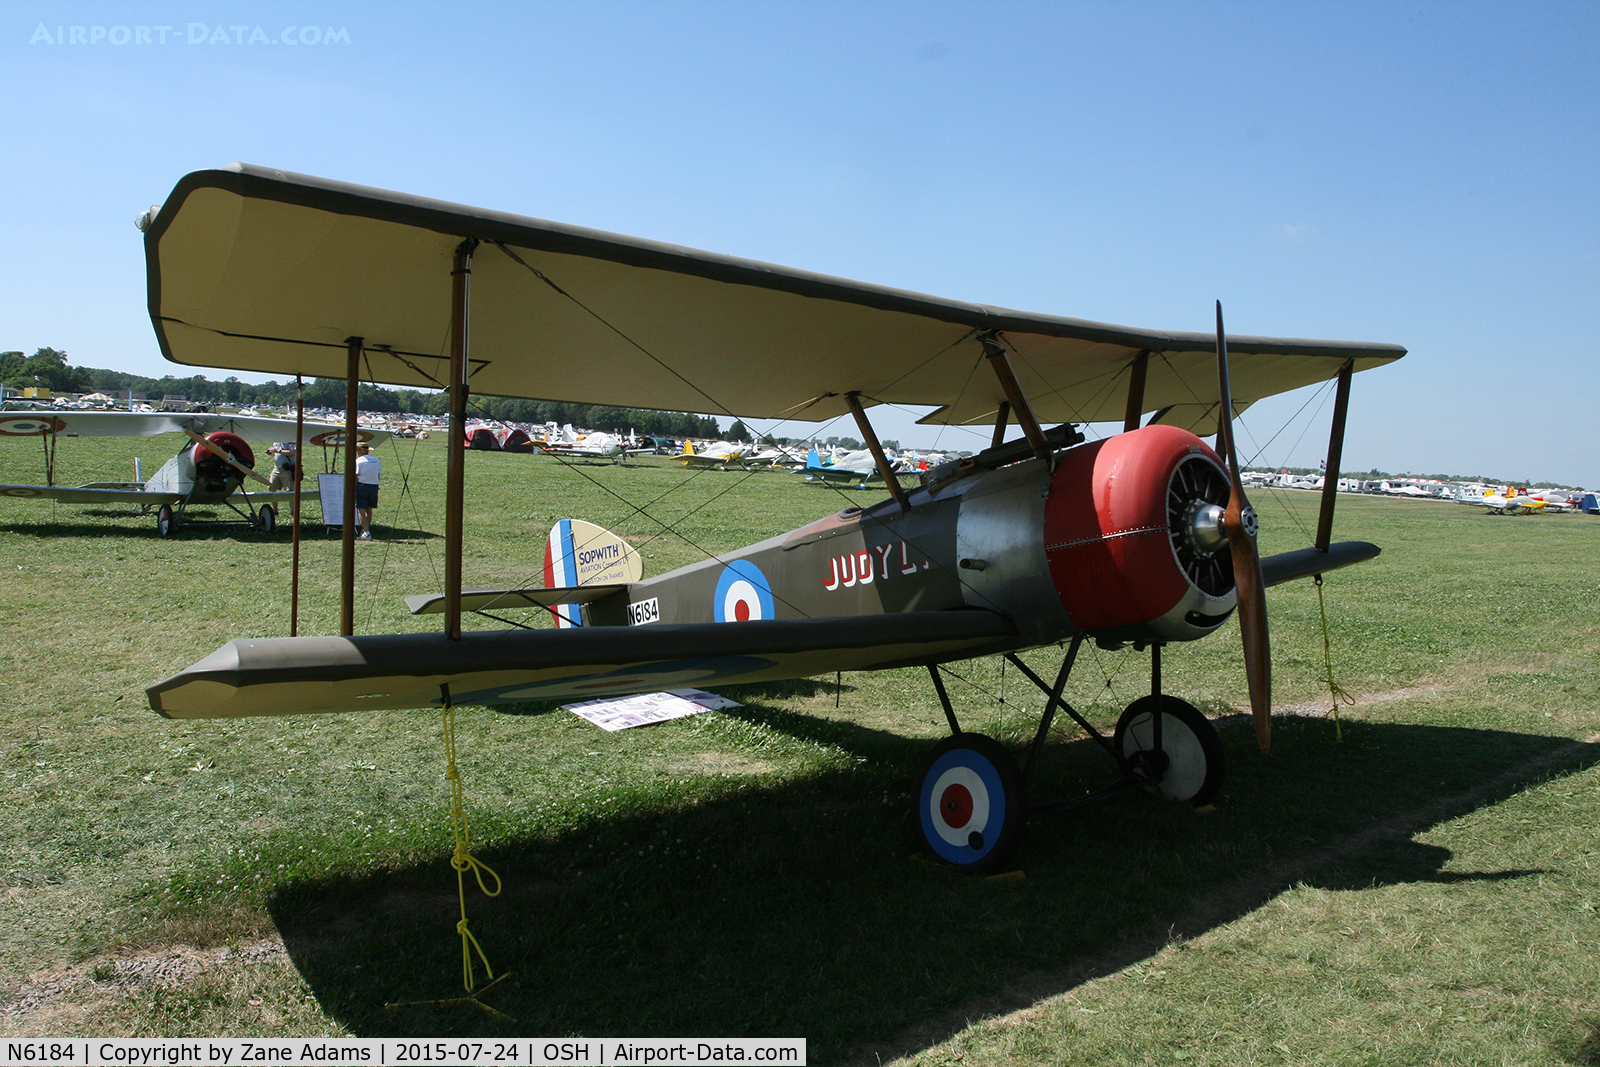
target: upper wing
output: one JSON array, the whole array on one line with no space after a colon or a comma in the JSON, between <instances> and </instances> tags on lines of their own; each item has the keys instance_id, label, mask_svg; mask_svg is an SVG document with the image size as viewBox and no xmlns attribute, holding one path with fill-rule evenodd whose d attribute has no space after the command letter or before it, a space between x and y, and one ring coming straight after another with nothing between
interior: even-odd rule
<instances>
[{"instance_id":1,"label":"upper wing","mask_svg":"<svg viewBox=\"0 0 1600 1067\"><path fill-rule=\"evenodd\" d=\"M296 713L422 707L441 703L441 686L449 685L451 702L480 704L628 694L680 687L779 680L845 670L861 670L933 662L957 653L977 654L1014 639L1015 629L1007 618L981 609L855 617L703 624L470 632L453 641L441 633L235 640L180 673L146 690L152 708L170 718L217 718Z\"/></svg>"},{"instance_id":2,"label":"upper wing","mask_svg":"<svg viewBox=\"0 0 1600 1067\"><path fill-rule=\"evenodd\" d=\"M981 306L550 222L240 164L183 177L146 230L149 311L165 357L183 364L344 378L349 337L365 339L364 375L395 385L438 388L446 379L452 255L464 238L480 240L471 264L471 385L476 392L588 403L772 418L828 419L848 412L845 393L858 392L863 402L934 406L928 421L990 423L1005 396L994 375L971 373L982 355L975 334L996 329L1011 346L1013 367L1041 422L1122 421L1126 390L1117 386L1141 352L1150 353L1144 407L1178 423L1200 419L1217 403L1214 334L1154 331ZM1351 358L1358 371L1402 357L1399 345L1230 336L1231 380L1237 405L1331 377Z\"/></svg>"},{"instance_id":3,"label":"upper wing","mask_svg":"<svg viewBox=\"0 0 1600 1067\"><path fill-rule=\"evenodd\" d=\"M198 422L196 432L203 434L221 431L232 432L250 441L291 442L295 439L296 420L214 414L188 416ZM306 420L303 425L304 438L309 444L336 446L343 445L344 424ZM377 443L391 436L389 431L362 426L357 429L358 441Z\"/></svg>"},{"instance_id":4,"label":"upper wing","mask_svg":"<svg viewBox=\"0 0 1600 1067\"><path fill-rule=\"evenodd\" d=\"M7 412L0 415L0 436L45 436L59 434L82 436L150 436L196 428L196 416L184 414L64 410L47 412Z\"/></svg>"}]
</instances>

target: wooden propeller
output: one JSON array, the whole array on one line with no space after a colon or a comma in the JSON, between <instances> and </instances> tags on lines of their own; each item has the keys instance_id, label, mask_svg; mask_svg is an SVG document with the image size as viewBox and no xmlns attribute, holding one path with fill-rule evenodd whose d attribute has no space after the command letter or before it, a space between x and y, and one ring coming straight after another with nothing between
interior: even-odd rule
<instances>
[{"instance_id":1,"label":"wooden propeller","mask_svg":"<svg viewBox=\"0 0 1600 1067\"><path fill-rule=\"evenodd\" d=\"M221 448L193 430L185 428L184 432L198 445L241 473L265 485L270 485L270 481L250 468L239 462Z\"/></svg>"},{"instance_id":2,"label":"wooden propeller","mask_svg":"<svg viewBox=\"0 0 1600 1067\"><path fill-rule=\"evenodd\" d=\"M1220 408L1218 442L1230 478L1230 495L1223 522L1233 563L1238 612L1252 713L1261 752L1270 751L1271 729L1271 660L1263 577L1256 542L1257 518L1244 493L1233 435L1231 386L1221 301L1217 301L1217 358Z\"/></svg>"}]
</instances>

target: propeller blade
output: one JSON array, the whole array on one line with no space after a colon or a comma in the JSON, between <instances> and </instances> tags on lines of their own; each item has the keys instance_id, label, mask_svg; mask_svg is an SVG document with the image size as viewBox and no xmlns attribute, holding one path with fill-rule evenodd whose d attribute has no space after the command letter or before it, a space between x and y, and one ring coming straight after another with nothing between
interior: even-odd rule
<instances>
[{"instance_id":1,"label":"propeller blade","mask_svg":"<svg viewBox=\"0 0 1600 1067\"><path fill-rule=\"evenodd\" d=\"M1233 435L1231 386L1221 301L1217 302L1217 355L1220 409L1218 438L1230 479L1230 495L1223 522L1233 563L1239 618L1251 708L1260 748L1263 753L1270 751L1271 727L1271 662L1264 582L1256 542L1257 518L1244 493Z\"/></svg>"}]
</instances>

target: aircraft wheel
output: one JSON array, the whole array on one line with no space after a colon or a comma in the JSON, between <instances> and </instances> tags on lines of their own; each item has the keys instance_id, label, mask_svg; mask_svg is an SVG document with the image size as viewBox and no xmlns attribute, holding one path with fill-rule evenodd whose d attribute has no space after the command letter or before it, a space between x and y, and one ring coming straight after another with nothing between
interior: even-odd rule
<instances>
[{"instance_id":1,"label":"aircraft wheel","mask_svg":"<svg viewBox=\"0 0 1600 1067\"><path fill-rule=\"evenodd\" d=\"M272 534L276 527L276 509L271 505L263 505L258 512L258 524L261 531L266 534Z\"/></svg>"},{"instance_id":2,"label":"aircraft wheel","mask_svg":"<svg viewBox=\"0 0 1600 1067\"><path fill-rule=\"evenodd\" d=\"M1114 747L1130 764L1135 775L1146 781L1146 789L1167 800L1206 805L1219 794L1226 767L1221 742L1212 723L1191 704L1165 694L1144 696L1130 704L1120 717L1114 732ZM1159 705L1162 717L1162 752L1154 751L1154 713Z\"/></svg>"},{"instance_id":3,"label":"aircraft wheel","mask_svg":"<svg viewBox=\"0 0 1600 1067\"><path fill-rule=\"evenodd\" d=\"M1012 755L996 741L984 735L962 733L941 741L930 754L920 777L918 819L924 846L936 857L956 867L971 870L990 869L1004 861L1016 845L1022 832L1024 807L1019 773Z\"/></svg>"},{"instance_id":4,"label":"aircraft wheel","mask_svg":"<svg viewBox=\"0 0 1600 1067\"><path fill-rule=\"evenodd\" d=\"M160 505L158 512L156 525L158 536L165 538L171 536L177 528L178 521L170 505Z\"/></svg>"}]
</instances>

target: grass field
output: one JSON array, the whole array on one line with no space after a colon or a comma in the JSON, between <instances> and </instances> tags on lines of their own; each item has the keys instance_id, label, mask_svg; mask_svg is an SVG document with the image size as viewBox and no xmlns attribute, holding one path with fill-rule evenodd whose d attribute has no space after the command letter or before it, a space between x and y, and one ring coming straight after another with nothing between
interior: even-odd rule
<instances>
[{"instance_id":1,"label":"grass field","mask_svg":"<svg viewBox=\"0 0 1600 1067\"><path fill-rule=\"evenodd\" d=\"M467 896L472 927L497 972L511 972L492 1002L510 1021L466 1007L384 1007L459 995L461 970L444 752L435 711L224 722L169 723L148 710L142 689L235 637L288 634L289 534L195 524L162 541L151 517L0 498L5 723L0 1035L771 1035L809 1038L812 1063L1019 1064L1600 1064L1600 716L1593 693L1600 653L1600 523L1588 516L1493 517L1453 504L1345 497L1337 535L1382 543L1378 561L1329 576L1325 587L1335 678L1356 700L1330 722L1318 597L1309 582L1270 591L1278 719L1273 754L1261 757L1246 719L1236 631L1165 652L1164 686L1218 719L1230 773L1215 811L1198 812L1137 795L1031 825L1009 878L965 878L917 857L909 817L911 776L944 721L923 671L887 672L726 691L745 707L613 736L548 707L460 710L457 741L476 854L505 878L500 897ZM811 488L791 476L691 472L656 461L572 468L525 455L469 454L468 585L535 580L549 525L567 515L611 526L641 549L648 574L786 530L866 495ZM404 613L403 595L442 588L443 445L387 444L378 542L358 546L358 632L430 627ZM1021 743L1042 701L1013 670L981 660L956 666L952 692L965 727ZM1143 656L1093 651L1080 660L1067 699L1106 726L1148 683ZM301 632L336 632L338 549L312 504L304 530ZM59 482L129 478L134 454L151 470L175 440L63 441ZM1034 795L1072 796L1106 782L1110 764L1063 729L1048 748ZM1306 544L1316 508L1311 494L1257 492L1267 553ZM37 481L39 449L27 440L0 447L0 482ZM1053 673L1058 649L1025 657Z\"/></svg>"}]
</instances>

